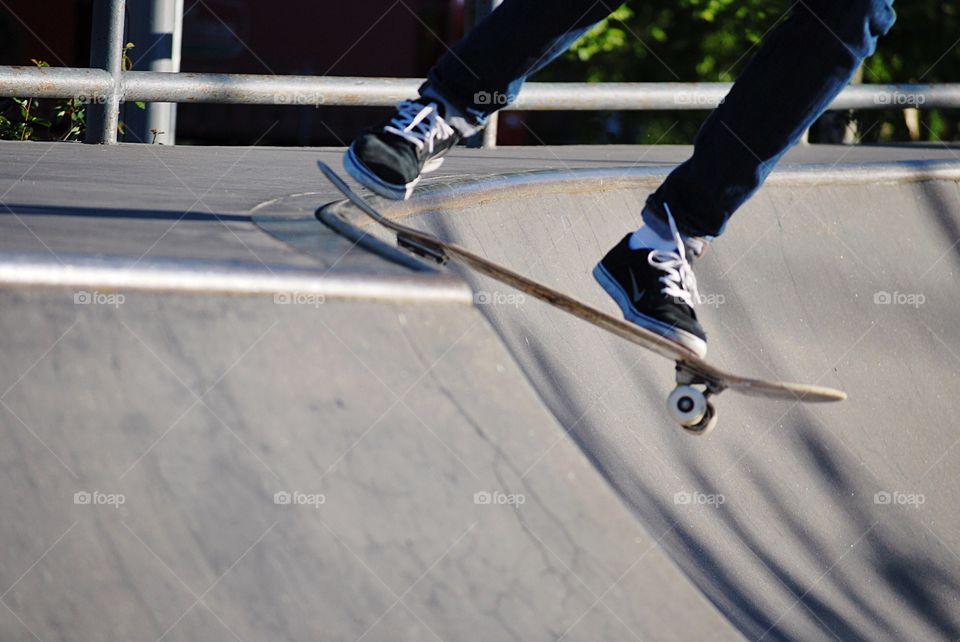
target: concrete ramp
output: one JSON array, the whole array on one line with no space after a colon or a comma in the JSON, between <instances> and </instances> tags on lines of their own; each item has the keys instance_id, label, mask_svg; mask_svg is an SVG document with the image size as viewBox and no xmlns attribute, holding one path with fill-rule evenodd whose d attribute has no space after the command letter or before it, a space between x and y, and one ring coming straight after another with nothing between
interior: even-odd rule
<instances>
[{"instance_id":1,"label":"concrete ramp","mask_svg":"<svg viewBox=\"0 0 960 642\"><path fill-rule=\"evenodd\" d=\"M338 163L343 150L228 149L121 145L114 147L2 143L0 233L0 640L585 640L957 640L960 636L959 396L960 340L958 164L950 148L799 147L698 266L712 361L737 372L838 386L851 394L843 404L806 406L725 394L718 399L720 426L706 439L690 437L668 421L662 405L673 380L671 364L491 282L358 246L317 222L315 209L337 198L316 172L315 160ZM384 210L598 305L610 306L587 275L600 254L635 225L644 196L689 149L625 147L456 150L415 201Z\"/></svg>"},{"instance_id":2,"label":"concrete ramp","mask_svg":"<svg viewBox=\"0 0 960 642\"><path fill-rule=\"evenodd\" d=\"M960 357L960 288L957 284L960 195L949 164L894 163L849 167L784 167L734 221L696 268L704 298L701 315L711 337L709 359L738 373L836 386L850 393L849 402L829 405L792 404L723 394L718 400L720 427L706 439L691 438L669 422L662 406L672 386L672 366L594 328L486 278L464 273L475 289L477 301L552 412L688 576L746 637L753 639L957 639L960 635L960 450L957 424ZM482 183L438 185L410 205L385 205L387 212L578 297L614 309L588 275L601 255L637 224L644 198L663 176L651 171L598 170L529 174Z\"/></svg>"},{"instance_id":3,"label":"concrete ramp","mask_svg":"<svg viewBox=\"0 0 960 642\"><path fill-rule=\"evenodd\" d=\"M288 292L257 296L23 288L0 291L4 360L0 477L1 601L0 640L509 640L738 639L735 631L663 553L654 535L642 527L542 403L465 289L443 291L393 302L344 300L331 295Z\"/></svg>"}]
</instances>

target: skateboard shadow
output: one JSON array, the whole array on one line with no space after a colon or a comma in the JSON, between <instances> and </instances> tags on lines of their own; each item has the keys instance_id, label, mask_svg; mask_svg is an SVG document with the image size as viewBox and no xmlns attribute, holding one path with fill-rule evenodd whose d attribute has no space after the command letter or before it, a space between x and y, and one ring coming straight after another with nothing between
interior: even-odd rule
<instances>
[{"instance_id":1,"label":"skateboard shadow","mask_svg":"<svg viewBox=\"0 0 960 642\"><path fill-rule=\"evenodd\" d=\"M737 468L748 473L732 484L737 498L758 497L760 501L738 509L716 508L691 520L687 507L664 501L671 496L670 473L662 472L667 490L650 481L649 472L631 474L605 436L609 427L593 422L581 407L566 401L583 396L578 384L558 369L548 351L531 341L530 353L538 371L551 373L550 378L536 377L540 388L546 383L553 389L541 392L564 426L575 424L568 432L600 472L708 599L750 639L797 640L796 617L828 639L874 640L878 631L903 631L903 609L937 632L939 639L960 639L960 623L951 597L960 594L960 568L930 556L931 538L917 518L886 519L865 497L872 498L877 488L844 471L863 470L862 463L845 454L846 449L805 406L796 406L778 436L794 435L784 456L806 470L815 471L823 488L829 488L830 505L821 508L833 515L842 515L834 533L824 530L821 520L807 520L797 508L797 496L785 492L770 463L747 454ZM694 460L676 453L664 455L662 461L683 467L675 471L688 487L710 494L721 494L726 487ZM783 622L788 613L764 608L764 586L785 589L793 602L793 622ZM861 534L848 545L856 547L856 561L846 567L837 552L837 540L850 533ZM639 374L634 383L656 408L663 398L650 388L650 378ZM822 572L809 578L791 562L795 559L816 560ZM671 425L654 425L640 430L646 439L655 442L657 432L679 430ZM751 557L760 563L745 573L743 562ZM671 443L693 442L698 439L679 434ZM739 548L750 552L733 557L728 553ZM710 449L711 445L701 441L694 446ZM774 531L776 536L764 537L764 531ZM743 546L730 546L731 539Z\"/></svg>"},{"instance_id":2,"label":"skateboard shadow","mask_svg":"<svg viewBox=\"0 0 960 642\"><path fill-rule=\"evenodd\" d=\"M893 420L911 415L899 407L870 406L870 399L885 399L896 394L867 379L851 383L862 396L828 411L817 406L753 399L727 392L719 401L720 425L710 437L690 438L666 418L663 406L669 387L670 364L578 323L532 302L506 311L491 305L477 306L490 321L555 417L597 470L635 514L639 523L662 547L710 602L749 639L816 639L871 640L879 637L959 639L960 558L948 548L952 487L934 496L934 481L910 478L905 474L918 452L940 454L931 448L903 454L891 443L876 443L874 431L892 435ZM726 279L724 316L734 327L743 329L770 372L787 373L796 370L782 344L756 314L763 310L734 279ZM550 234L551 218L514 230L508 215L524 213L518 208L495 218L489 210L465 223L451 221L445 216L430 216L429 227L442 238L487 252L495 241L513 242L509 234ZM948 245L960 237L960 225L951 208L957 197L954 184L924 185L922 195L900 194L897 209L918 200L931 210L914 214L935 221ZM877 501L877 494L912 487L930 488L927 511ZM595 249L587 241L567 246L567 269L541 268L560 278L587 266ZM677 503L677 494L691 490L729 500L716 507ZM768 239L764 266L783 260L780 243ZM896 236L904 221L891 209L890 230L871 230L867 234ZM916 327L912 312L907 318L884 320L899 331ZM884 284L864 278L850 282L865 293ZM954 439L949 430L933 431L928 439L942 438L946 449ZM840 192L823 196L831 208L851 196ZM888 366L908 377L911 365L879 363L872 368ZM873 350L898 339L875 337ZM933 360L941 347L933 343L924 357ZM518 255L518 267L534 262L530 255ZM511 248L537 247L523 237ZM870 312L850 305L834 313ZM597 226L610 225L601 207ZM742 351L743 346L730 339L728 350ZM960 254L955 246L949 253L960 267ZM936 309L947 316L956 308L946 305ZM471 283L483 282L466 272ZM831 296L851 295L846 289Z\"/></svg>"}]
</instances>

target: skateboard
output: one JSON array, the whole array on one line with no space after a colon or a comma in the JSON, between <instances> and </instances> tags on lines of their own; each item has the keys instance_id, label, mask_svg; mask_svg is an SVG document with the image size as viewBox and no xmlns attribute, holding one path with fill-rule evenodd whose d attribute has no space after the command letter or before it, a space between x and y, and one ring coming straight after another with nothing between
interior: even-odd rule
<instances>
[{"instance_id":1,"label":"skateboard","mask_svg":"<svg viewBox=\"0 0 960 642\"><path fill-rule=\"evenodd\" d=\"M330 182L355 206L374 221L396 235L398 246L418 256L431 259L442 265L452 261L516 289L634 344L675 362L676 387L667 398L667 408L671 418L690 434L705 435L716 426L718 414L710 398L728 389L746 395L790 400L796 402L820 402L843 401L847 396L845 392L827 387L809 384L762 380L740 376L719 369L685 348L643 328L611 315L454 244L446 242L429 233L398 223L384 216L346 184L337 173L324 163L318 161L319 168Z\"/></svg>"}]
</instances>

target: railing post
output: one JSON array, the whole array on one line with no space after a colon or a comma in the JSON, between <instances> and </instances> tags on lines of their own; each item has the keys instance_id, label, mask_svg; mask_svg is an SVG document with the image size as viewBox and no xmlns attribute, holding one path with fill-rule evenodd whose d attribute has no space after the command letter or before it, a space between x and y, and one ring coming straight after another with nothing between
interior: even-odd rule
<instances>
[{"instance_id":1,"label":"railing post","mask_svg":"<svg viewBox=\"0 0 960 642\"><path fill-rule=\"evenodd\" d=\"M86 120L86 142L92 144L116 144L120 103L122 99L122 62L124 46L124 34L125 0L95 0L94 6L90 64L92 68L106 69L113 79L112 89L105 95L95 97L88 106Z\"/></svg>"},{"instance_id":2,"label":"railing post","mask_svg":"<svg viewBox=\"0 0 960 642\"><path fill-rule=\"evenodd\" d=\"M175 73L180 71L184 0L127 0L130 19L128 39L136 45L129 55L135 61L134 69L146 71ZM173 103L150 103L142 110L132 104L127 104L123 111L127 141L175 145L177 104Z\"/></svg>"}]
</instances>

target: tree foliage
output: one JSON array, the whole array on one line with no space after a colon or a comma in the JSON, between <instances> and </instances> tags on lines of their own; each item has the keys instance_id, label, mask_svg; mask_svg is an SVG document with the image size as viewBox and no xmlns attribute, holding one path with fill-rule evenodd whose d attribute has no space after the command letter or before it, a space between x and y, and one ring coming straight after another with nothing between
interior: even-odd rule
<instances>
[{"instance_id":1,"label":"tree foliage","mask_svg":"<svg viewBox=\"0 0 960 642\"><path fill-rule=\"evenodd\" d=\"M759 45L764 35L786 16L793 3L785 0L640 0L620 7L578 41L562 61L548 68L540 78L554 80L673 82L732 82ZM897 3L898 22L881 42L877 54L867 61L863 70L863 83L932 83L960 81L960 21L957 4L930 0ZM628 113L619 115L623 142L691 142L704 113ZM911 135L901 110L863 111L854 114L865 141L909 140ZM920 109L919 139L928 140L955 140L959 114L954 110ZM587 123L578 138L588 141L599 122Z\"/></svg>"}]
</instances>

